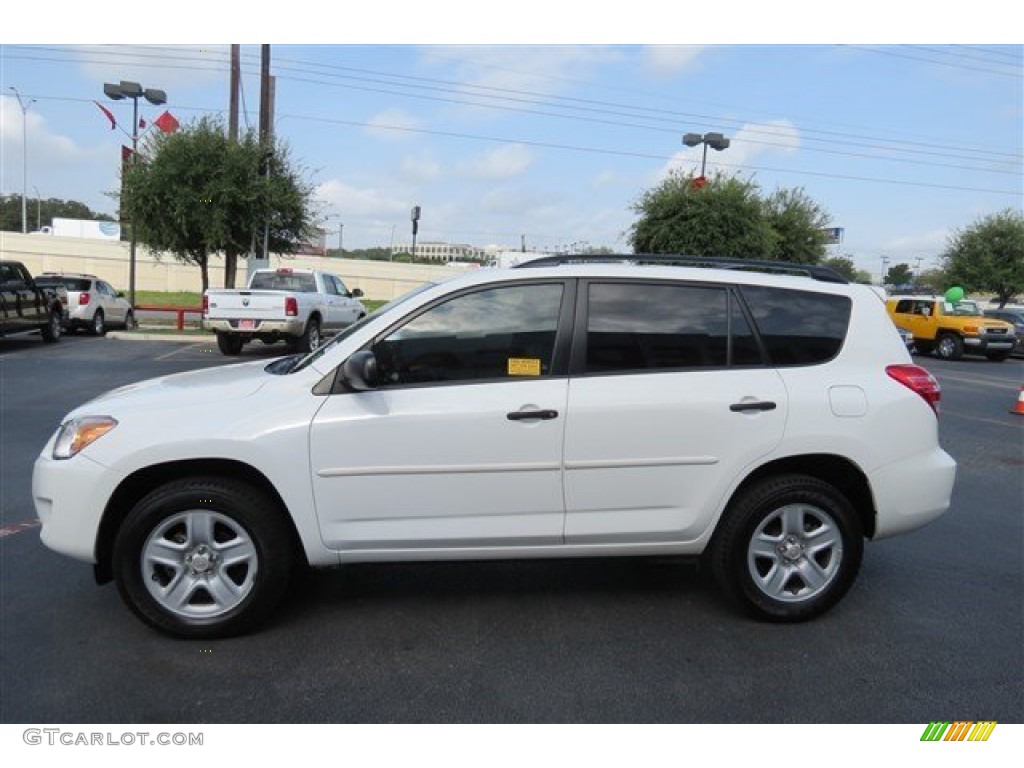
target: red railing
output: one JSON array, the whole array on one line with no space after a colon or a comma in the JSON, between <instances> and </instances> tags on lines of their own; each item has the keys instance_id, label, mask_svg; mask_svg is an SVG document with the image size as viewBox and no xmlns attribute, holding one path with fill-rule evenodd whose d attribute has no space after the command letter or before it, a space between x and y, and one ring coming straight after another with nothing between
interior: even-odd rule
<instances>
[{"instance_id":1,"label":"red railing","mask_svg":"<svg viewBox=\"0 0 1024 768\"><path fill-rule=\"evenodd\" d=\"M202 315L203 311L202 307L167 306L163 305L149 305L137 304L135 307L136 314L140 312L161 312L176 313L177 319L176 324L177 330L183 330L185 314L189 313Z\"/></svg>"}]
</instances>

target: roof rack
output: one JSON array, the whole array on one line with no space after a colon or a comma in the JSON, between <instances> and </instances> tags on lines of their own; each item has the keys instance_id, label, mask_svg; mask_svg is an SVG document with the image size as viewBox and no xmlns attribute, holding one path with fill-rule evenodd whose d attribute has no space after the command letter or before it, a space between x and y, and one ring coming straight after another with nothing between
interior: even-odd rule
<instances>
[{"instance_id":1,"label":"roof rack","mask_svg":"<svg viewBox=\"0 0 1024 768\"><path fill-rule=\"evenodd\" d=\"M514 266L515 269L590 263L627 263L637 265L669 265L726 269L806 276L819 281L845 284L849 282L843 275L829 267L788 262L718 257L704 257L670 254L567 254L540 257Z\"/></svg>"}]
</instances>

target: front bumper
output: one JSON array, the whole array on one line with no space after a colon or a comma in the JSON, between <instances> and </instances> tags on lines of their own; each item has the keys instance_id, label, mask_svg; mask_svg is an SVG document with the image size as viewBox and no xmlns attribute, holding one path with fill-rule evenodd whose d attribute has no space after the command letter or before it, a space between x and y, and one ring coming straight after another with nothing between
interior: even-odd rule
<instances>
[{"instance_id":1,"label":"front bumper","mask_svg":"<svg viewBox=\"0 0 1024 768\"><path fill-rule=\"evenodd\" d=\"M86 562L95 563L99 527L106 505L120 479L114 472L81 454L66 460L51 459L53 444L52 438L35 462L32 480L32 495L37 514L42 524L40 538L47 547L55 551Z\"/></svg>"}]
</instances>

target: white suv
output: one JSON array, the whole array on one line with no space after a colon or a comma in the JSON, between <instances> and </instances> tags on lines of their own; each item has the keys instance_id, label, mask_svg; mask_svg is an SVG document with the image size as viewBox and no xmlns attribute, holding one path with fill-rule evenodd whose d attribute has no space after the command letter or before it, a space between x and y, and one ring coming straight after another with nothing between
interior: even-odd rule
<instances>
[{"instance_id":1,"label":"white suv","mask_svg":"<svg viewBox=\"0 0 1024 768\"><path fill-rule=\"evenodd\" d=\"M632 256L618 264L544 259L509 270L481 270L419 290L366 317L311 354L181 374L120 388L71 412L44 448L35 465L33 488L44 544L95 565L100 581L115 579L127 603L146 623L177 636L208 637L238 633L263 620L283 597L293 567L383 561L673 554L703 556L726 590L760 618L791 621L816 617L840 600L857 575L865 539L880 539L917 528L942 514L949 506L956 464L937 444L937 382L913 363L876 293L819 268L806 268L807 275L765 274L774 265L758 262L720 262Z\"/></svg>"},{"instance_id":2,"label":"white suv","mask_svg":"<svg viewBox=\"0 0 1024 768\"><path fill-rule=\"evenodd\" d=\"M118 326L129 329L134 327L134 314L130 302L107 282L89 274L67 273L45 273L35 280L39 285L62 285L66 287L69 301L68 328L73 331L79 328L83 328L93 335L101 336L106 334L108 327Z\"/></svg>"}]
</instances>

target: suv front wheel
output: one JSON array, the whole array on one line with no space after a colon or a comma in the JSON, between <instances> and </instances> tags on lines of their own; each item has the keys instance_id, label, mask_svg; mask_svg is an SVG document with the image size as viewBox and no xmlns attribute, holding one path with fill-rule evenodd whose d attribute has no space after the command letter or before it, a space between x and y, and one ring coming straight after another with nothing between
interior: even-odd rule
<instances>
[{"instance_id":1,"label":"suv front wheel","mask_svg":"<svg viewBox=\"0 0 1024 768\"><path fill-rule=\"evenodd\" d=\"M762 480L745 490L728 509L712 544L711 557L712 569L720 585L749 611L760 618L772 621L800 621L813 618L825 612L848 591L859 569L863 552L863 534L860 519L848 500L833 486L814 477L799 475L783 475Z\"/></svg>"},{"instance_id":2,"label":"suv front wheel","mask_svg":"<svg viewBox=\"0 0 1024 768\"><path fill-rule=\"evenodd\" d=\"M286 590L294 559L293 539L283 513L262 492L244 482L220 477L194 477L166 483L141 499L127 516L116 536L113 552L113 572L123 599L142 620L159 630L184 638L212 638L239 634L263 619L280 601Z\"/></svg>"}]
</instances>

